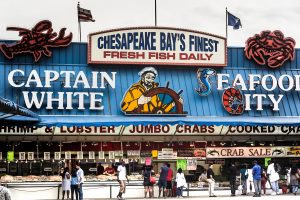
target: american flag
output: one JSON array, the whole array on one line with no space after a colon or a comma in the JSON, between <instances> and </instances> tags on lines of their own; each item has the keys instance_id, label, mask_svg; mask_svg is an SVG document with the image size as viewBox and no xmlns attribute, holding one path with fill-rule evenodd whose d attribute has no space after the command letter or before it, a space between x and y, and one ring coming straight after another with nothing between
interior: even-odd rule
<instances>
[{"instance_id":1,"label":"american flag","mask_svg":"<svg viewBox=\"0 0 300 200\"><path fill-rule=\"evenodd\" d=\"M92 16L91 11L83 8L80 8L78 5L78 21L81 22L95 22L95 21Z\"/></svg>"}]
</instances>

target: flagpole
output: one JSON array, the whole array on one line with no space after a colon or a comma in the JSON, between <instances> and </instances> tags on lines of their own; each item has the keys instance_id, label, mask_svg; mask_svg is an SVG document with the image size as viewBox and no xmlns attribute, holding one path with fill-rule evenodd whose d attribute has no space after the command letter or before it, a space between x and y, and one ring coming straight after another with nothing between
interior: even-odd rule
<instances>
[{"instance_id":1,"label":"flagpole","mask_svg":"<svg viewBox=\"0 0 300 200\"><path fill-rule=\"evenodd\" d=\"M228 37L228 23L227 25L228 18L227 20L228 16L228 13L227 8L226 6L226 24L225 22L226 28L226 40Z\"/></svg>"},{"instance_id":2,"label":"flagpole","mask_svg":"<svg viewBox=\"0 0 300 200\"><path fill-rule=\"evenodd\" d=\"M155 1L155 26L157 26L157 4L156 0Z\"/></svg>"},{"instance_id":3,"label":"flagpole","mask_svg":"<svg viewBox=\"0 0 300 200\"><path fill-rule=\"evenodd\" d=\"M81 25L78 13L79 11L80 6L80 2L78 2L77 10L78 20L78 25L79 31L80 43L81 41Z\"/></svg>"}]
</instances>

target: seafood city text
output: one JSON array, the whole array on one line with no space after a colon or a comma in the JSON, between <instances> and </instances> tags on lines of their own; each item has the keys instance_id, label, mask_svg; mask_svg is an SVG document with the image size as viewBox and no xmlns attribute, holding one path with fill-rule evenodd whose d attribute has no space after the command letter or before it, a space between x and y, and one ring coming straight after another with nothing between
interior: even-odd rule
<instances>
[{"instance_id":1,"label":"seafood city text","mask_svg":"<svg viewBox=\"0 0 300 200\"><path fill-rule=\"evenodd\" d=\"M241 74L237 74L233 77L229 74L217 74L217 90L224 90L228 88L234 86L232 87L238 88L243 92L244 100L245 110L251 110L251 104L256 104L256 110L260 111L263 110L263 102L269 102L272 106L274 111L279 111L279 104L284 97L281 93L285 93L293 90L296 91L300 91L300 75L293 75L283 74L278 77L273 76L275 75L268 74L264 75L260 74L248 74L246 77ZM270 94L265 93L261 94L261 90L262 91L270 92ZM247 94L243 91L249 91L249 94Z\"/></svg>"}]
</instances>

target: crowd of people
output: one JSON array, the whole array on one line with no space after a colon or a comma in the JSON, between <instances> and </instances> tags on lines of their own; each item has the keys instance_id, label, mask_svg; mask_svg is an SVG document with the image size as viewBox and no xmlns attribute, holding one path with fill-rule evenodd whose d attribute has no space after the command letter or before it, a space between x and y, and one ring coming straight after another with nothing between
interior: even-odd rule
<instances>
[{"instance_id":1,"label":"crowd of people","mask_svg":"<svg viewBox=\"0 0 300 200\"><path fill-rule=\"evenodd\" d=\"M271 195L279 195L279 182L280 176L279 176L281 169L279 164L269 160L267 168L261 167L257 161L253 161L252 165L244 164L237 167L233 162L228 169L229 180L231 196L236 196L236 191L237 189L241 190L241 195L249 195L254 190L253 197L259 197L266 194L267 183L272 190ZM158 182L157 182L155 173L152 166L145 166L143 173L144 198L151 198L155 197L154 190L154 186L157 185L159 189L157 197L174 197L183 198L183 189L188 187L183 171L180 167L175 175L169 163L164 163L160 169L159 174ZM62 173L62 182L63 194L62 199L64 199L66 193L68 200L70 193L72 200L76 197L76 200L81 200L83 197L82 187L84 174L78 162L75 169L72 170L71 175L67 166ZM216 181L215 180L215 176L212 163L209 165L199 177L199 181L208 183L208 197L216 197L214 190ZM120 188L117 199L124 199L122 195L126 192L126 183L129 183L125 162L123 160L117 168L116 173ZM299 172L296 167L291 167L287 173L287 185L289 185L291 193L296 195L298 190ZM97 166L99 171L104 174L111 170L105 170L101 164ZM236 187L240 181L240 184L238 188ZM237 180L238 175L241 179ZM285 192L282 187L283 194Z\"/></svg>"}]
</instances>

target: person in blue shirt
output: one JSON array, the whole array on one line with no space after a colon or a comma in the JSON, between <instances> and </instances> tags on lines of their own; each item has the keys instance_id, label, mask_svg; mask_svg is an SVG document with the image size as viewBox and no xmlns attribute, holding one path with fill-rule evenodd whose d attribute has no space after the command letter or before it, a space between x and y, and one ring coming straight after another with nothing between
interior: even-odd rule
<instances>
[{"instance_id":1,"label":"person in blue shirt","mask_svg":"<svg viewBox=\"0 0 300 200\"><path fill-rule=\"evenodd\" d=\"M262 173L260 165L258 165L256 160L254 161L253 162L254 165L252 169L253 181L254 185L255 193L253 197L260 197L261 195L261 173Z\"/></svg>"},{"instance_id":2,"label":"person in blue shirt","mask_svg":"<svg viewBox=\"0 0 300 200\"><path fill-rule=\"evenodd\" d=\"M75 169L73 169L71 173L71 200L74 200L74 192L75 194L76 200L78 200L78 183L77 170Z\"/></svg>"}]
</instances>

